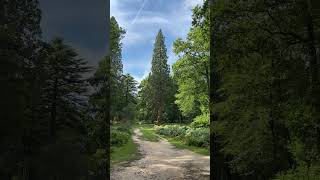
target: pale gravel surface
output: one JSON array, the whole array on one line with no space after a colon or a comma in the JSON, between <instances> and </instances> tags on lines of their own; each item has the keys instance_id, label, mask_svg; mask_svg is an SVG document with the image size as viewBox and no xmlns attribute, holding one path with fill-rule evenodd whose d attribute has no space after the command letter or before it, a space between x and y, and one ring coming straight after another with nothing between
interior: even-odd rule
<instances>
[{"instance_id":1,"label":"pale gravel surface","mask_svg":"<svg viewBox=\"0 0 320 180\"><path fill-rule=\"evenodd\" d=\"M197 154L188 150L177 149L166 140L161 138L159 142L154 142L146 141L141 138L141 133L139 129L134 129L134 133L133 138L134 142L138 144L141 157L140 159L128 163L115 166L111 170L111 179L114 180L209 180L210 168L210 156L205 156Z\"/></svg>"}]
</instances>

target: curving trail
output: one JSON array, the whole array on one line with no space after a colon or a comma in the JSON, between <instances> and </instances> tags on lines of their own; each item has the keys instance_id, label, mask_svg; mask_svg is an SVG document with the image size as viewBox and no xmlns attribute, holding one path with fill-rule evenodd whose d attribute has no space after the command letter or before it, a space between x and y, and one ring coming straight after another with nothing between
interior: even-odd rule
<instances>
[{"instance_id":1,"label":"curving trail","mask_svg":"<svg viewBox=\"0 0 320 180\"><path fill-rule=\"evenodd\" d=\"M166 140L162 138L158 142L154 142L146 141L141 138L141 133L139 129L134 129L133 141L139 145L139 151L142 156L141 159L133 161L129 163L116 166L111 169L111 179L114 180L172 180L206 180L210 179L210 156L205 156L197 154L188 150L183 150L177 149Z\"/></svg>"}]
</instances>

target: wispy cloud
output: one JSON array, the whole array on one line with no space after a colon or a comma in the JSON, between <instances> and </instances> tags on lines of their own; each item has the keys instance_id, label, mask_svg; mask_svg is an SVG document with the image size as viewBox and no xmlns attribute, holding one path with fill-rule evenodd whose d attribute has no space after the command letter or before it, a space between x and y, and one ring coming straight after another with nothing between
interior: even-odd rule
<instances>
[{"instance_id":1,"label":"wispy cloud","mask_svg":"<svg viewBox=\"0 0 320 180\"><path fill-rule=\"evenodd\" d=\"M111 15L115 16L121 27L126 28L126 34L123 40L123 63L126 71L134 76L138 80L144 78L149 74L151 65L146 65L142 66L142 64L151 64L152 52L153 44L157 31L161 28L165 34L168 51L168 62L171 66L177 59L172 51L172 43L177 37L185 38L191 25L192 8L199 4L203 4L203 0L176 0L172 1L164 0L110 0L111 10ZM130 57L134 55L136 57Z\"/></svg>"},{"instance_id":2,"label":"wispy cloud","mask_svg":"<svg viewBox=\"0 0 320 180\"><path fill-rule=\"evenodd\" d=\"M166 3L169 1L164 1L132 0L111 0L111 15L115 16L120 25L126 29L127 33L123 41L124 43L124 48L130 47L136 43L137 41L141 41L143 43L154 38L154 32L158 30L160 26L164 31L172 34L174 36L185 37L189 29L191 21L191 10L196 4L201 4L203 0L180 0L170 1L171 2L175 2L177 5L169 9L171 3ZM155 9L150 10L147 6L150 6L156 2L160 2L156 6L164 6L163 10L161 8L154 10Z\"/></svg>"},{"instance_id":3,"label":"wispy cloud","mask_svg":"<svg viewBox=\"0 0 320 180\"><path fill-rule=\"evenodd\" d=\"M139 16L144 7L148 0L144 0L140 8L135 16L135 17L131 23L131 25L133 25Z\"/></svg>"},{"instance_id":4,"label":"wispy cloud","mask_svg":"<svg viewBox=\"0 0 320 180\"><path fill-rule=\"evenodd\" d=\"M197 5L204 3L203 2L203 0L184 0L184 4L185 8L190 9L190 10Z\"/></svg>"}]
</instances>

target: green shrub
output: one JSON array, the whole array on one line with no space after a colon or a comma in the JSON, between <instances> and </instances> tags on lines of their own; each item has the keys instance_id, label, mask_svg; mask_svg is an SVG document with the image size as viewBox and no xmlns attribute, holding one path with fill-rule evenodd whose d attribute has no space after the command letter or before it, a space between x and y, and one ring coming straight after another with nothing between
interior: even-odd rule
<instances>
[{"instance_id":1,"label":"green shrub","mask_svg":"<svg viewBox=\"0 0 320 180\"><path fill-rule=\"evenodd\" d=\"M112 127L111 132L111 139L110 144L111 142L111 147L116 146L118 147L123 145L127 143L130 137L130 133L129 133L125 131L121 131L116 128L114 130Z\"/></svg>"},{"instance_id":2,"label":"green shrub","mask_svg":"<svg viewBox=\"0 0 320 180\"><path fill-rule=\"evenodd\" d=\"M209 127L210 123L209 118L209 114L204 114L197 116L194 120L190 125L191 127L196 128L205 127L205 128Z\"/></svg>"},{"instance_id":3,"label":"green shrub","mask_svg":"<svg viewBox=\"0 0 320 180\"><path fill-rule=\"evenodd\" d=\"M113 122L113 124L111 126L111 130L117 130L125 132L130 134L131 133L130 130L132 125L129 123L131 122L125 121L121 122Z\"/></svg>"},{"instance_id":4,"label":"green shrub","mask_svg":"<svg viewBox=\"0 0 320 180\"><path fill-rule=\"evenodd\" d=\"M185 137L185 141L187 145L189 145L201 147L208 147L210 143L210 133L209 128L189 128L186 133Z\"/></svg>"},{"instance_id":5,"label":"green shrub","mask_svg":"<svg viewBox=\"0 0 320 180\"><path fill-rule=\"evenodd\" d=\"M203 127L199 128L195 128L187 126L177 125L167 125L163 126L155 126L155 132L158 134L174 138L179 138L184 141L187 145L191 146L204 147L209 147L210 141L210 133L209 128L205 128Z\"/></svg>"},{"instance_id":6,"label":"green shrub","mask_svg":"<svg viewBox=\"0 0 320 180\"><path fill-rule=\"evenodd\" d=\"M175 125L166 125L164 126L155 126L155 129L156 133L160 134L161 135L172 137L184 136L188 128L187 126Z\"/></svg>"},{"instance_id":7,"label":"green shrub","mask_svg":"<svg viewBox=\"0 0 320 180\"><path fill-rule=\"evenodd\" d=\"M113 130L120 131L125 133L130 134L130 127L128 126L114 126L116 127L112 128Z\"/></svg>"}]
</instances>

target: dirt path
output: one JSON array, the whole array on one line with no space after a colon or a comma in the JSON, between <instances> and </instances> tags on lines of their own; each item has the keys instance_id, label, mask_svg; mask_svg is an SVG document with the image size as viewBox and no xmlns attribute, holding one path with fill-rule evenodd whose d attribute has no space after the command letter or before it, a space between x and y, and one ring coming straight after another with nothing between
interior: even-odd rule
<instances>
[{"instance_id":1,"label":"dirt path","mask_svg":"<svg viewBox=\"0 0 320 180\"><path fill-rule=\"evenodd\" d=\"M139 129L135 129L133 138L134 142L139 145L139 151L142 155L141 159L133 161L132 162L114 167L111 170L111 179L114 180L183 180L205 180L209 179L210 165L210 157L197 154L188 150L183 150L177 149L172 145L164 139L162 139L158 142L154 142L146 141L141 138L141 133Z\"/></svg>"}]
</instances>

